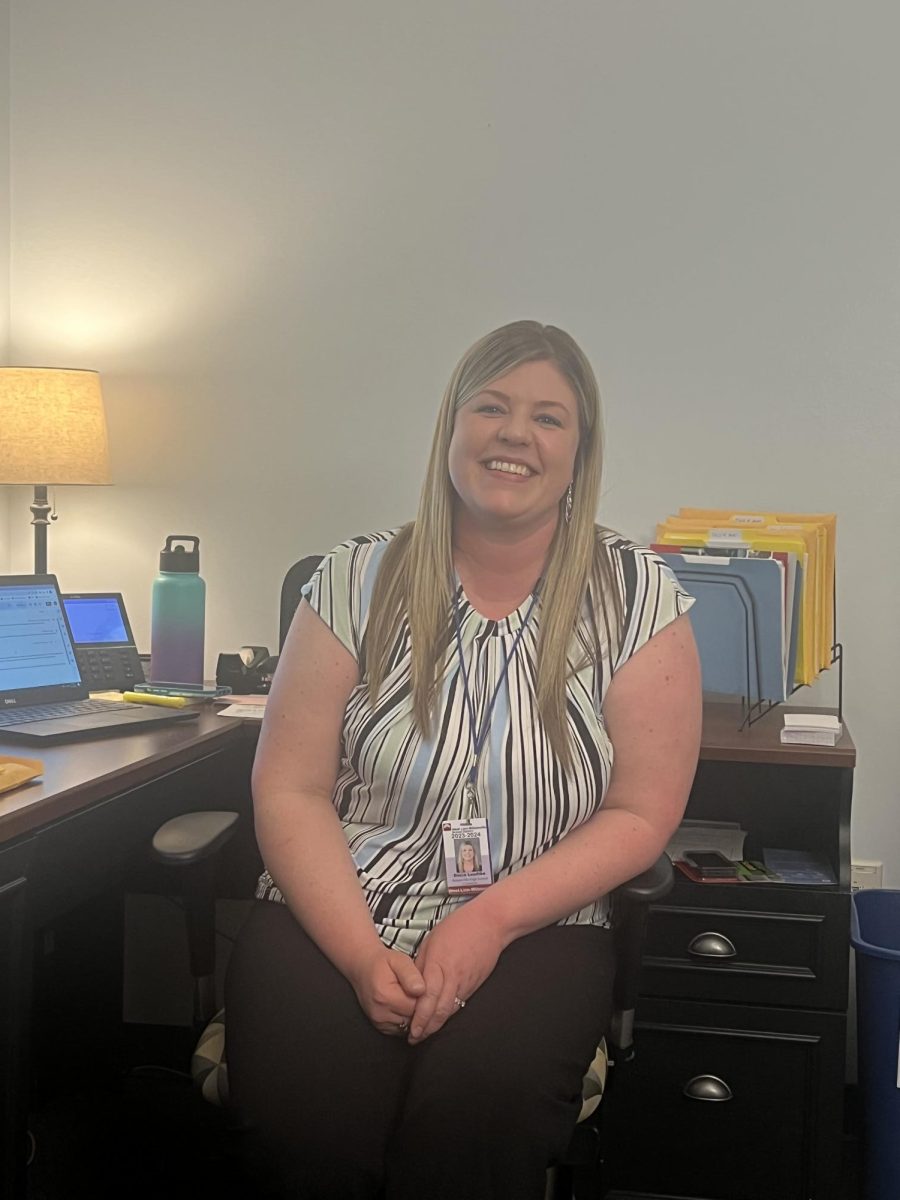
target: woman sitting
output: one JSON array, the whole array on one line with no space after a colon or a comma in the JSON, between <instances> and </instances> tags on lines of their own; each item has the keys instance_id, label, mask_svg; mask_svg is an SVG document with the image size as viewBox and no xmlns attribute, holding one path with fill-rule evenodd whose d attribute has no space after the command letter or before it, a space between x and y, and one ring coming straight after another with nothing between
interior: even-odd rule
<instances>
[{"instance_id":1,"label":"woman sitting","mask_svg":"<svg viewBox=\"0 0 900 1200\"><path fill-rule=\"evenodd\" d=\"M658 557L595 524L601 469L600 396L590 364L570 336L554 327L523 320L487 334L460 360L443 398L417 518L399 530L354 538L329 554L304 593L273 682L252 778L257 835L267 870L232 957L227 988L229 1079L264 1175L276 1194L302 1198L421 1200L540 1199L546 1166L566 1148L578 1112L582 1077L609 1018L612 962L608 893L655 862L681 817L695 769L700 729L699 668L687 611L691 601Z\"/></svg>"}]
</instances>

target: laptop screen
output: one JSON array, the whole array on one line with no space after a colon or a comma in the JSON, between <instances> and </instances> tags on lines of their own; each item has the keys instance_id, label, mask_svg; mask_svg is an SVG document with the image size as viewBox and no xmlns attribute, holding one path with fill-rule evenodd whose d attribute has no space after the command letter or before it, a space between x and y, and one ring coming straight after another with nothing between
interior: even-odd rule
<instances>
[{"instance_id":1,"label":"laptop screen","mask_svg":"<svg viewBox=\"0 0 900 1200\"><path fill-rule=\"evenodd\" d=\"M51 576L0 577L0 704L5 706L81 697L87 694L75 656L55 577Z\"/></svg>"}]
</instances>

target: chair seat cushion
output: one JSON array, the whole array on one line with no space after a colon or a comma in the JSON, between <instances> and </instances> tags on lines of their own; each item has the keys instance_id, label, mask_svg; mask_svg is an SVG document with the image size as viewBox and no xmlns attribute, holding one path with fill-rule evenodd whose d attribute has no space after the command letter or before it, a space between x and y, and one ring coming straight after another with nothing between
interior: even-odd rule
<instances>
[{"instance_id":1,"label":"chair seat cushion","mask_svg":"<svg viewBox=\"0 0 900 1200\"><path fill-rule=\"evenodd\" d=\"M229 1097L225 1039L225 1011L223 1007L212 1019L203 1031L192 1057L191 1072L194 1082L206 1100L216 1105L227 1106ZM608 1067L608 1057L605 1039L600 1043L583 1080L582 1105L578 1121L583 1121L595 1111L602 1098L606 1082Z\"/></svg>"},{"instance_id":2,"label":"chair seat cushion","mask_svg":"<svg viewBox=\"0 0 900 1200\"><path fill-rule=\"evenodd\" d=\"M609 1062L607 1046L605 1038L600 1041L592 1061L583 1079L582 1092L582 1105L578 1119L579 1123L585 1120L594 1113L602 1099L606 1084Z\"/></svg>"},{"instance_id":3,"label":"chair seat cushion","mask_svg":"<svg viewBox=\"0 0 900 1200\"><path fill-rule=\"evenodd\" d=\"M205 1099L211 1103L225 1107L229 1099L225 1039L225 1011L222 1007L204 1029L194 1051L191 1062L191 1076Z\"/></svg>"}]
</instances>

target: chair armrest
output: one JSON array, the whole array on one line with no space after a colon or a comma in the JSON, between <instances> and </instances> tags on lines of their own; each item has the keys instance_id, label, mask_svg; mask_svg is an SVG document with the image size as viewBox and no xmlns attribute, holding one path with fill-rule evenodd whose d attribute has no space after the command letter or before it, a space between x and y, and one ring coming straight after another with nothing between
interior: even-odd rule
<instances>
[{"instance_id":1,"label":"chair armrest","mask_svg":"<svg viewBox=\"0 0 900 1200\"><path fill-rule=\"evenodd\" d=\"M157 860L169 866L188 866L202 861L216 854L232 836L238 817L238 813L225 811L208 811L182 814L168 821L158 829L152 840L152 851Z\"/></svg>"},{"instance_id":2,"label":"chair armrest","mask_svg":"<svg viewBox=\"0 0 900 1200\"><path fill-rule=\"evenodd\" d=\"M615 895L629 902L648 904L664 898L671 890L674 885L674 868L667 854L663 853L651 867L635 878L619 886L615 891Z\"/></svg>"},{"instance_id":3,"label":"chair armrest","mask_svg":"<svg viewBox=\"0 0 900 1200\"><path fill-rule=\"evenodd\" d=\"M634 1011L638 993L644 936L649 906L667 895L674 885L674 868L665 852L647 871L618 887L613 893L613 932L615 940L617 967L613 990L613 1012L610 1029L610 1038L617 1061L628 1061L633 1055L633 1035Z\"/></svg>"}]
</instances>

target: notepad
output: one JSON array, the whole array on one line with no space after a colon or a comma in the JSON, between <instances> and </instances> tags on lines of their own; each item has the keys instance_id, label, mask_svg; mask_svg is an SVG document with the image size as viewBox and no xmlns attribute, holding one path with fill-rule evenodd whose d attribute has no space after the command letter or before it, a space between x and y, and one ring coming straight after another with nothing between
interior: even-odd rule
<instances>
[{"instance_id":1,"label":"notepad","mask_svg":"<svg viewBox=\"0 0 900 1200\"><path fill-rule=\"evenodd\" d=\"M836 745L843 732L842 722L836 716L828 714L800 713L784 713L784 726L780 732L780 740L782 744L796 744L830 746Z\"/></svg>"},{"instance_id":2,"label":"notepad","mask_svg":"<svg viewBox=\"0 0 900 1200\"><path fill-rule=\"evenodd\" d=\"M239 704L230 704L218 711L218 716L231 717L235 717L252 720L262 720L265 715L265 704L253 704L241 703Z\"/></svg>"}]
</instances>

